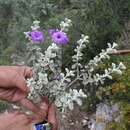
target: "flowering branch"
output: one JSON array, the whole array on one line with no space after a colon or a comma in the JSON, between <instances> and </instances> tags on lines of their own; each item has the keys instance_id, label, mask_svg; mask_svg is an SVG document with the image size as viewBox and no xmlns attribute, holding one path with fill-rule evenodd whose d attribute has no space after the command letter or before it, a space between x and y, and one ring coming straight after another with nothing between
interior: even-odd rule
<instances>
[{"instance_id":1,"label":"flowering branch","mask_svg":"<svg viewBox=\"0 0 130 130\"><path fill-rule=\"evenodd\" d=\"M82 34L81 39L77 41L77 45L75 49L74 48L75 55L71 57L73 61L72 70L67 68L66 67L65 72L61 72L61 66L59 60L63 59L62 58L61 51L62 47L60 46L65 47L63 46L69 43L69 38L67 34L69 27L73 25L72 24L71 20L70 20L66 18L65 20L61 22L60 27L60 29L53 29L49 30L50 37L52 41L52 44L48 47L44 53L43 54L41 47L38 45L40 45L45 41L45 37L43 32L40 27L40 22L38 21L34 21L32 26L31 27L32 31L26 32L25 34L27 39L28 38L30 42L28 45L27 50L28 53L27 60L26 64L31 66L34 68L35 74L33 78L27 80L28 86L30 86L31 91L27 98L31 99L37 102L41 99L41 96L47 96L52 100L54 101L56 105L64 111L68 106L72 111L73 107L73 103L77 101L77 104L82 105L82 101L81 98L86 98L88 93L84 93L83 90L84 92L90 83L90 85L95 84L93 85L103 84L106 78L112 79L112 75L113 73L122 74L122 70L126 68L125 67L122 62L118 65L117 65L113 63L111 68L105 69L104 74L95 73L95 69L99 64L103 63L104 59L110 59L109 53L115 53L118 51L114 48L118 45L115 43L112 44L108 43L108 47L106 50L102 50L102 52L87 63L84 65L80 62L83 58L83 54L82 50L86 47L87 44L89 44L89 37ZM83 89L78 89L76 85L77 80L78 81L82 84L80 85L84 85ZM58 58L61 57L60 59ZM93 87L95 90L94 86Z\"/></svg>"}]
</instances>

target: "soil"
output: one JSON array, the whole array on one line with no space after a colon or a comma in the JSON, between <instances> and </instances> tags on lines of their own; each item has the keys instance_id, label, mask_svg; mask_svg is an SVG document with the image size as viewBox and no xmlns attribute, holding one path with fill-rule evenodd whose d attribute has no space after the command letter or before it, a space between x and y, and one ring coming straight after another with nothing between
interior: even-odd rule
<instances>
[{"instance_id":1,"label":"soil","mask_svg":"<svg viewBox=\"0 0 130 130\"><path fill-rule=\"evenodd\" d=\"M59 130L89 130L86 124L88 117L87 113L81 110L79 106L75 106L74 110L66 112L66 114L62 114L58 112L59 117L58 115L58 117L60 120L60 126Z\"/></svg>"}]
</instances>

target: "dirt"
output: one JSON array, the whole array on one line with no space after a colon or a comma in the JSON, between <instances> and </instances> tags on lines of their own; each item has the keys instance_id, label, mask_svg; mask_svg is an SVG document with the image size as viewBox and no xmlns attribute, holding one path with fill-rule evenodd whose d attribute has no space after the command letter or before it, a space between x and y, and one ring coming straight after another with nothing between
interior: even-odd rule
<instances>
[{"instance_id":1,"label":"dirt","mask_svg":"<svg viewBox=\"0 0 130 130\"><path fill-rule=\"evenodd\" d=\"M79 106L75 106L74 110L70 111L70 110L64 114L58 113L59 116L58 117L60 121L60 126L59 130L89 130L85 124L85 121L86 123L88 117L86 112L82 111Z\"/></svg>"}]
</instances>

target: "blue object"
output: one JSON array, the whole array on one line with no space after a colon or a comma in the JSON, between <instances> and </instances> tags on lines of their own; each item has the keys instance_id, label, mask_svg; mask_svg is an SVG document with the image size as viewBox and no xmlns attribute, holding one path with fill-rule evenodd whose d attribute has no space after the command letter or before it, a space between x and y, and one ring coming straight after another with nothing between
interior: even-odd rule
<instances>
[{"instance_id":1,"label":"blue object","mask_svg":"<svg viewBox=\"0 0 130 130\"><path fill-rule=\"evenodd\" d=\"M35 126L36 130L46 130L46 126L43 124L36 124Z\"/></svg>"}]
</instances>

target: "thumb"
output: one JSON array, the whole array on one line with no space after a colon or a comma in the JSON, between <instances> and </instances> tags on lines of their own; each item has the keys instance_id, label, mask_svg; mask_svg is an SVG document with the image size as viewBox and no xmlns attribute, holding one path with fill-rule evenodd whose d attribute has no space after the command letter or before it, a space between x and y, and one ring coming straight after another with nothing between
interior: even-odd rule
<instances>
[{"instance_id":1,"label":"thumb","mask_svg":"<svg viewBox=\"0 0 130 130\"><path fill-rule=\"evenodd\" d=\"M58 122L56 116L56 106L53 104L52 104L49 109L48 116L48 122L52 124L53 128L52 130L58 130Z\"/></svg>"}]
</instances>

